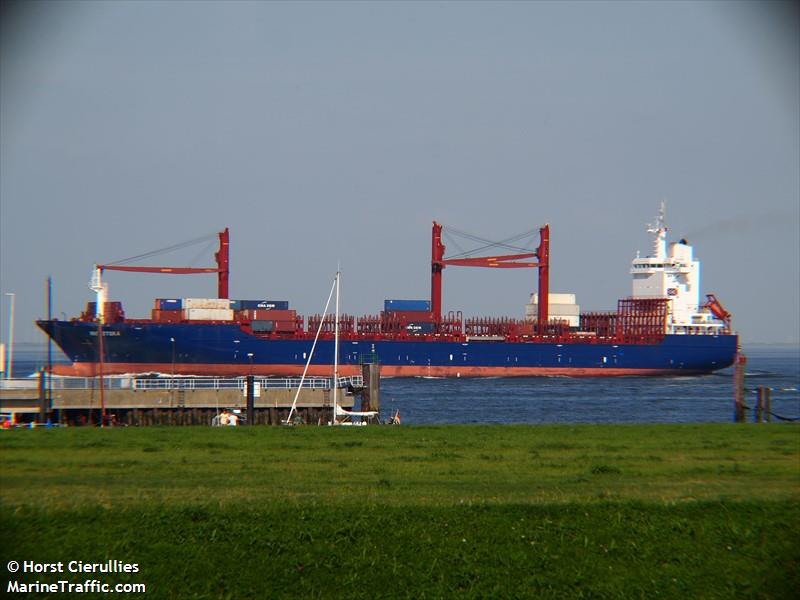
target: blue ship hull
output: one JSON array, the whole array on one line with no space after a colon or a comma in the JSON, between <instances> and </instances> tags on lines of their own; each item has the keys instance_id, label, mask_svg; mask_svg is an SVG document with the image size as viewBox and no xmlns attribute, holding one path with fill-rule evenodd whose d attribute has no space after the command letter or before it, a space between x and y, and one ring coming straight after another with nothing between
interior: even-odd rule
<instances>
[{"instance_id":1,"label":"blue ship hull","mask_svg":"<svg viewBox=\"0 0 800 600\"><path fill-rule=\"evenodd\" d=\"M708 373L731 366L737 353L738 339L736 335L667 335L658 343L606 343L594 340L572 340L568 342L464 340L451 341L428 338L401 340L363 335L352 335L341 339L339 349L342 376L357 373L365 356L380 361L383 376L471 377L477 376L604 376ZM79 321L39 321L39 325L73 362L59 373L86 376L98 374L156 372L201 375L238 375L249 374L286 376L302 374L314 339L307 337L260 337L246 333L236 323L181 323L127 322L105 325L103 329L104 355L101 367L97 324ZM310 375L330 375L334 358L334 341L328 336L319 340L309 371Z\"/></svg>"}]
</instances>

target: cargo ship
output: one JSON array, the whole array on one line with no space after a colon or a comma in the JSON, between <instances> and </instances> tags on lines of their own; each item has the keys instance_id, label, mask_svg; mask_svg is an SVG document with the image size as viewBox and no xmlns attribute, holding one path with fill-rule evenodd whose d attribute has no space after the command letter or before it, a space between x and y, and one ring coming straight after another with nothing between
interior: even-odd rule
<instances>
[{"instance_id":1,"label":"cargo ship","mask_svg":"<svg viewBox=\"0 0 800 600\"><path fill-rule=\"evenodd\" d=\"M668 245L663 205L655 223L647 228L653 236L653 252L632 260L632 295L619 300L615 311L582 312L574 294L554 294L549 291L550 225L539 228L537 249L492 256L458 256L446 258L441 223L432 223L431 298L422 300L388 299L380 313L361 317L339 316L339 371L342 376L359 374L363 362L380 362L382 377L581 376L604 376L706 374L732 365L738 350L738 335L731 330L731 315L712 293L700 300L700 265L686 239ZM60 348L72 364L55 367L54 374L88 376L131 373L231 376L242 375L291 376L302 374L315 337L319 337L308 374L330 376L336 347L333 315L299 316L286 300L236 300L228 298L229 231L220 232L215 268L191 268L96 265L91 286L98 296L79 317L66 320L39 320L37 324ZM538 292L532 293L523 318L464 317L461 312L442 311L442 280L445 267L534 268L538 270ZM103 275L108 270L174 274L211 273L218 277L218 298L157 298L148 318L127 318L120 302L109 301Z\"/></svg>"}]
</instances>

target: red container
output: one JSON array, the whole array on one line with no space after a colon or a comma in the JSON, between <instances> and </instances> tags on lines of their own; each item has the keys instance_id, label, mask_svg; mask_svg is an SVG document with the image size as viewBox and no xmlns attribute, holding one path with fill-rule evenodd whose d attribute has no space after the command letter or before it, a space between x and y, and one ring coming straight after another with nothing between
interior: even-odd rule
<instances>
[{"instance_id":1,"label":"red container","mask_svg":"<svg viewBox=\"0 0 800 600\"><path fill-rule=\"evenodd\" d=\"M162 310L154 309L152 312L152 320L162 323L180 323L182 320L182 310Z\"/></svg>"},{"instance_id":2,"label":"red container","mask_svg":"<svg viewBox=\"0 0 800 600\"><path fill-rule=\"evenodd\" d=\"M296 318L296 310L277 310L255 309L246 309L238 312L243 320L249 320L253 321L257 320L262 321L290 321L294 322Z\"/></svg>"},{"instance_id":3,"label":"red container","mask_svg":"<svg viewBox=\"0 0 800 600\"><path fill-rule=\"evenodd\" d=\"M280 333L287 333L294 332L296 325L295 320L275 320L274 323L274 331Z\"/></svg>"},{"instance_id":4,"label":"red container","mask_svg":"<svg viewBox=\"0 0 800 600\"><path fill-rule=\"evenodd\" d=\"M402 324L405 324L413 322L418 323L427 323L435 321L431 312L415 311L392 311L392 312L383 312L383 318L392 321L397 321Z\"/></svg>"}]
</instances>

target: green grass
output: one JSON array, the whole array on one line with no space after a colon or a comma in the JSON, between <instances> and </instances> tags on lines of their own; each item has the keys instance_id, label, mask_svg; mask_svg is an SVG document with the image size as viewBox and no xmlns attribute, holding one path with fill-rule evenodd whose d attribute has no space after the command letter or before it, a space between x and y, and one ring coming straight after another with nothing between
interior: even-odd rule
<instances>
[{"instance_id":1,"label":"green grass","mask_svg":"<svg viewBox=\"0 0 800 600\"><path fill-rule=\"evenodd\" d=\"M612 598L789 598L800 583L800 430L793 426L662 425L658 426L488 426L331 428L181 428L21 430L1 434L0 521L3 537L0 569L9 560L118 560L141 563L141 572L132 576L98 576L111 582L132 581L148 584L147 598L465 597ZM26 580L54 581L40 574Z\"/></svg>"}]
</instances>

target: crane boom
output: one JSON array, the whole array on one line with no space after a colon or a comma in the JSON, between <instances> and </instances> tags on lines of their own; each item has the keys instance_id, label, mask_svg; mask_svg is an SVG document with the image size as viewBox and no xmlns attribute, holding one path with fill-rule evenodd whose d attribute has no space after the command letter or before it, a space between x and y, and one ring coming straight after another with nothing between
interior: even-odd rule
<instances>
[{"instance_id":1,"label":"crane boom","mask_svg":"<svg viewBox=\"0 0 800 600\"><path fill-rule=\"evenodd\" d=\"M118 265L97 265L97 268L106 271L110 270L117 271L151 273L174 274L197 274L218 273L220 269L211 267L207 268L173 267L126 266Z\"/></svg>"},{"instance_id":2,"label":"crane boom","mask_svg":"<svg viewBox=\"0 0 800 600\"><path fill-rule=\"evenodd\" d=\"M110 265L97 264L95 268L102 272L111 270L115 271L180 275L191 274L205 274L218 273L218 297L227 299L229 295L229 229L225 228L222 232L218 232L219 240L219 248L215 255L217 267L170 267L148 266Z\"/></svg>"}]
</instances>

